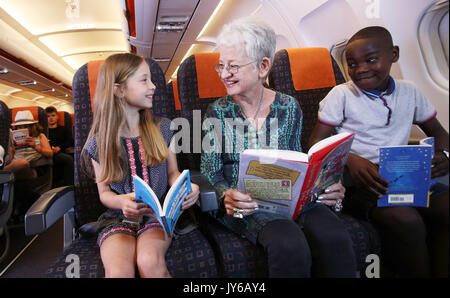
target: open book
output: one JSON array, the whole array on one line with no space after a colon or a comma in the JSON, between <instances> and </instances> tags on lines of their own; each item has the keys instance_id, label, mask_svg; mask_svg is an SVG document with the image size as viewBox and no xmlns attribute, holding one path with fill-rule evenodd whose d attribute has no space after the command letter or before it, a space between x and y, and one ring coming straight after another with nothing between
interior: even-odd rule
<instances>
[{"instance_id":1,"label":"open book","mask_svg":"<svg viewBox=\"0 0 450 298\"><path fill-rule=\"evenodd\" d=\"M12 138L15 146L20 147L27 145L25 143L25 142L29 135L29 131L28 128L23 128L25 129L17 129L12 131Z\"/></svg>"},{"instance_id":2,"label":"open book","mask_svg":"<svg viewBox=\"0 0 450 298\"><path fill-rule=\"evenodd\" d=\"M238 185L238 191L249 194L257 202L260 210L276 213L293 219L297 219L306 203L312 199L316 199L330 185L339 182L353 141L354 133L341 133L322 140L311 147L307 154L295 151L272 149L248 149L243 151L240 156L240 163Z\"/></svg>"},{"instance_id":3,"label":"open book","mask_svg":"<svg viewBox=\"0 0 450 298\"><path fill-rule=\"evenodd\" d=\"M431 163L434 152L434 137L421 140L419 145L410 145L387 147L380 147L379 171L379 175L389 182L388 193L378 200L377 205L381 207L392 206L405 206L428 207L429 203L429 191L433 181L431 178Z\"/></svg>"},{"instance_id":4,"label":"open book","mask_svg":"<svg viewBox=\"0 0 450 298\"><path fill-rule=\"evenodd\" d=\"M169 237L173 237L174 228L178 219L182 212L181 206L187 194L189 194L192 190L189 170L184 170L175 181L169 190L164 200L163 206L162 207L157 196L147 183L139 177L134 175L133 178L135 189L136 202L140 203L144 203L150 207L154 211L155 215Z\"/></svg>"}]
</instances>

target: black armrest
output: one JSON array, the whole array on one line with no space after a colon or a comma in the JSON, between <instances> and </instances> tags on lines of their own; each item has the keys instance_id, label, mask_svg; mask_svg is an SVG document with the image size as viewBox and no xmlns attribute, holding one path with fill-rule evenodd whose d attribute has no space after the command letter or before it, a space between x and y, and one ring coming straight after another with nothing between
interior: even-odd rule
<instances>
[{"instance_id":1,"label":"black armrest","mask_svg":"<svg viewBox=\"0 0 450 298\"><path fill-rule=\"evenodd\" d=\"M11 214L12 210L13 201L14 193L14 175L11 171L0 170L0 184L2 187L0 193L0 226L3 226L8 220Z\"/></svg>"},{"instance_id":2,"label":"black armrest","mask_svg":"<svg viewBox=\"0 0 450 298\"><path fill-rule=\"evenodd\" d=\"M191 181L199 186L200 192L199 201L200 207L203 212L212 211L218 209L218 202L216 193L214 189L205 176L203 176L200 172L196 171L190 171Z\"/></svg>"},{"instance_id":3,"label":"black armrest","mask_svg":"<svg viewBox=\"0 0 450 298\"><path fill-rule=\"evenodd\" d=\"M30 163L30 167L36 168L37 167L48 165L53 165L53 158L51 157L47 157L43 156L36 160L32 160Z\"/></svg>"},{"instance_id":4,"label":"black armrest","mask_svg":"<svg viewBox=\"0 0 450 298\"><path fill-rule=\"evenodd\" d=\"M32 235L41 233L45 231L55 222L60 218L69 210L74 207L74 190L73 186L65 186L53 189L52 189L42 194L38 200L30 207L25 215L25 235Z\"/></svg>"},{"instance_id":5,"label":"black armrest","mask_svg":"<svg viewBox=\"0 0 450 298\"><path fill-rule=\"evenodd\" d=\"M0 184L8 183L10 182L14 182L14 174L10 171L0 170Z\"/></svg>"}]
</instances>

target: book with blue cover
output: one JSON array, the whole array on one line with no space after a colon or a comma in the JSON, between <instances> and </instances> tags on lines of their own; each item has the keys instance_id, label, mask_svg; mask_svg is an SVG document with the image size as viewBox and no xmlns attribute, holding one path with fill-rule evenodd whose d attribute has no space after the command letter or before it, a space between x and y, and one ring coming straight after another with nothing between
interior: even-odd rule
<instances>
[{"instance_id":1,"label":"book with blue cover","mask_svg":"<svg viewBox=\"0 0 450 298\"><path fill-rule=\"evenodd\" d=\"M157 196L148 184L138 176L134 175L133 178L135 189L136 202L140 203L144 203L153 210L156 217L169 237L173 236L175 225L182 212L181 206L185 198L192 190L189 170L184 170L175 181L169 190L164 200L163 206L162 207Z\"/></svg>"},{"instance_id":2,"label":"book with blue cover","mask_svg":"<svg viewBox=\"0 0 450 298\"><path fill-rule=\"evenodd\" d=\"M424 145L411 145L387 147L380 147L379 175L389 182L388 193L378 200L377 206L381 207L396 206L404 206L429 207L429 191L432 183L431 174L431 163L434 152L432 144L422 143Z\"/></svg>"}]
</instances>

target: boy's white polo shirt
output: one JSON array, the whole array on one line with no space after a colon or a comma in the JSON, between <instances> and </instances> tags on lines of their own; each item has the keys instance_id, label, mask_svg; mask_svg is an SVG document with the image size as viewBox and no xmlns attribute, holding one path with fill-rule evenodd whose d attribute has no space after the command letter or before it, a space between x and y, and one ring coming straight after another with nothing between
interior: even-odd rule
<instances>
[{"instance_id":1,"label":"boy's white polo shirt","mask_svg":"<svg viewBox=\"0 0 450 298\"><path fill-rule=\"evenodd\" d=\"M385 105L382 98L366 94L351 81L335 86L320 103L319 114L319 122L335 127L338 133L343 132L356 132L352 147L351 152L363 157L378 165L379 158L379 147L386 146L407 145L410 136L412 124L420 124L432 119L436 114L435 108L411 82L400 80L390 80L394 84L392 93L382 95L391 111L391 116L388 126L387 121L389 110Z\"/></svg>"}]
</instances>

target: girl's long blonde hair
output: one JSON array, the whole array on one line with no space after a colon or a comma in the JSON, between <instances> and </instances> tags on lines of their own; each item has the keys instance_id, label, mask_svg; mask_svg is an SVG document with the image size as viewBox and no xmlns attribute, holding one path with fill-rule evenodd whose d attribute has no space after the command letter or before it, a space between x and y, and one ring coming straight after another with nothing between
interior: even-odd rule
<instances>
[{"instance_id":1,"label":"girl's long blonde hair","mask_svg":"<svg viewBox=\"0 0 450 298\"><path fill-rule=\"evenodd\" d=\"M100 167L100 172L98 177L96 177L96 182L104 182L108 183L115 182L122 180L127 171L127 164L122 144L121 145L120 129L126 124L125 109L126 98L118 98L114 93L114 85L118 84L125 87L129 77L134 74L142 63L146 63L142 57L129 53L111 55L107 58L102 65L99 71L95 96L94 97L94 114L93 123L88 138L96 136L98 159ZM161 163L168 157L168 149L164 139L159 130L158 124L159 118L154 117L149 109L144 109L140 111L139 130L145 153L146 162L148 166L153 166ZM81 159L84 167L89 173L93 173L91 162L84 147Z\"/></svg>"}]
</instances>

